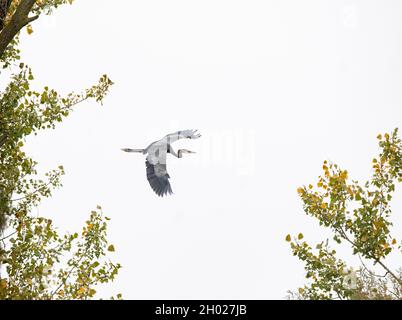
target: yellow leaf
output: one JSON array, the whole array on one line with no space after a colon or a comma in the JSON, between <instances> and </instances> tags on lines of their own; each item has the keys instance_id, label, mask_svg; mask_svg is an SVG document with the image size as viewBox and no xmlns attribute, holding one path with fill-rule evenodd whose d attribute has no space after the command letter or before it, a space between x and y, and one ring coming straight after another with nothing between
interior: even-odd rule
<instances>
[{"instance_id":1,"label":"yellow leaf","mask_svg":"<svg viewBox=\"0 0 402 320\"><path fill-rule=\"evenodd\" d=\"M393 239L392 242L393 246L394 245L397 243L396 239Z\"/></svg>"},{"instance_id":2,"label":"yellow leaf","mask_svg":"<svg viewBox=\"0 0 402 320\"><path fill-rule=\"evenodd\" d=\"M286 241L289 242L291 241L291 237L289 233L286 237Z\"/></svg>"},{"instance_id":3,"label":"yellow leaf","mask_svg":"<svg viewBox=\"0 0 402 320\"><path fill-rule=\"evenodd\" d=\"M0 288L5 289L7 288L7 280L3 279L0 279Z\"/></svg>"},{"instance_id":4,"label":"yellow leaf","mask_svg":"<svg viewBox=\"0 0 402 320\"><path fill-rule=\"evenodd\" d=\"M382 135L380 133L377 137L378 140L381 140L382 139Z\"/></svg>"},{"instance_id":5,"label":"yellow leaf","mask_svg":"<svg viewBox=\"0 0 402 320\"><path fill-rule=\"evenodd\" d=\"M342 171L341 176L340 174L341 179L346 180L348 177L348 173L345 169L345 171Z\"/></svg>"},{"instance_id":6,"label":"yellow leaf","mask_svg":"<svg viewBox=\"0 0 402 320\"><path fill-rule=\"evenodd\" d=\"M107 250L111 252L114 252L115 250L114 246L113 245L109 245L108 249Z\"/></svg>"},{"instance_id":7,"label":"yellow leaf","mask_svg":"<svg viewBox=\"0 0 402 320\"><path fill-rule=\"evenodd\" d=\"M304 192L303 188L299 187L297 190L298 194L303 194Z\"/></svg>"},{"instance_id":8,"label":"yellow leaf","mask_svg":"<svg viewBox=\"0 0 402 320\"><path fill-rule=\"evenodd\" d=\"M27 32L30 36L33 32L33 30L31 25L28 25L27 28Z\"/></svg>"},{"instance_id":9,"label":"yellow leaf","mask_svg":"<svg viewBox=\"0 0 402 320\"><path fill-rule=\"evenodd\" d=\"M86 289L85 287L81 287L77 292L77 294L81 295L85 293Z\"/></svg>"},{"instance_id":10,"label":"yellow leaf","mask_svg":"<svg viewBox=\"0 0 402 320\"><path fill-rule=\"evenodd\" d=\"M298 239L300 240L304 238L302 237L304 237L302 233L300 233L298 235Z\"/></svg>"}]
</instances>

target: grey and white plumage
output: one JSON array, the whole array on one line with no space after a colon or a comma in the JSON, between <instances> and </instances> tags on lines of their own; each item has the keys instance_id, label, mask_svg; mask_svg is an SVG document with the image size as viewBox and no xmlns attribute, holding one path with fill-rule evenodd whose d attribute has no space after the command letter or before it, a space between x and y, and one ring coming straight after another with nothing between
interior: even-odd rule
<instances>
[{"instance_id":1,"label":"grey and white plumage","mask_svg":"<svg viewBox=\"0 0 402 320\"><path fill-rule=\"evenodd\" d=\"M149 183L154 192L159 196L163 197L165 195L172 194L173 192L169 181L170 177L167 171L166 164L167 154L170 154L180 159L184 153L195 153L186 149L179 149L176 154L171 144L180 139L196 139L202 136L195 130L183 130L167 135L161 139L152 143L146 149L136 149L124 148L123 151L128 152L135 152L147 155L145 163L146 165L146 175Z\"/></svg>"}]
</instances>

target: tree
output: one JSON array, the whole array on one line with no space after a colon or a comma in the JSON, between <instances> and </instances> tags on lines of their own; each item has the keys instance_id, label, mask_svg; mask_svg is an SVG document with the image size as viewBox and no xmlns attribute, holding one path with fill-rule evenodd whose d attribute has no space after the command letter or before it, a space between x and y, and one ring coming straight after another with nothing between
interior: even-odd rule
<instances>
[{"instance_id":1,"label":"tree","mask_svg":"<svg viewBox=\"0 0 402 320\"><path fill-rule=\"evenodd\" d=\"M301 288L295 293L290 294L290 298L307 299L402 299L402 269L394 271L389 267L386 258L392 253L401 255L402 246L391 234L391 209L390 205L396 185L402 181L402 142L398 135L398 128L390 134L378 135L380 154L372 160L373 177L362 186L356 181L350 181L348 172L337 165L324 160L323 169L324 173L318 180L316 186L310 185L301 187L297 190L303 203L305 213L318 220L320 225L330 230L333 235L332 240L338 244L343 243L349 245L353 254L359 257L361 263L359 267L354 269L348 267L345 261L337 257L337 252L332 248L328 239L316 245L314 250L303 238L302 233L293 238L288 234L286 240L290 243L293 254L304 262L308 284Z\"/></svg>"},{"instance_id":2,"label":"tree","mask_svg":"<svg viewBox=\"0 0 402 320\"><path fill-rule=\"evenodd\" d=\"M27 27L28 34L32 32L31 22L35 21L41 14L51 14L52 10L66 3L72 4L72 0L16 0L8 1L0 0L0 64L11 71L12 75L7 86L0 94L0 299L84 299L93 297L96 293L95 288L97 284L112 281L117 274L121 265L112 263L107 257L107 252L114 252L114 246L108 243L106 236L108 218L104 216L99 206L91 214L80 233L72 233L60 235L50 219L43 217L34 217L29 213L46 197L50 197L53 189L61 185L61 176L65 173L62 165L39 178L35 168L37 163L22 150L27 135L37 134L41 130L52 129L72 112L73 108L84 101L93 99L101 104L113 82L104 74L98 83L78 94L71 93L63 97L59 95L57 91L46 86L40 91L33 90L31 85L34 80L33 72L27 65L20 61L19 35L22 28Z\"/></svg>"},{"instance_id":3,"label":"tree","mask_svg":"<svg viewBox=\"0 0 402 320\"><path fill-rule=\"evenodd\" d=\"M112 262L106 258L106 253L115 251L114 246L107 243L106 235L107 223L108 218L103 215L101 208L97 206L97 210L92 212L80 234L76 233L61 235L57 232L50 219L39 217L32 217L23 213L18 213L16 218L11 220L14 231L7 240L9 244L2 253L3 261L7 268L7 276L0 279L0 299L87 299L93 297L96 292L95 287L101 283L106 283L114 279L118 272L120 265Z\"/></svg>"}]
</instances>

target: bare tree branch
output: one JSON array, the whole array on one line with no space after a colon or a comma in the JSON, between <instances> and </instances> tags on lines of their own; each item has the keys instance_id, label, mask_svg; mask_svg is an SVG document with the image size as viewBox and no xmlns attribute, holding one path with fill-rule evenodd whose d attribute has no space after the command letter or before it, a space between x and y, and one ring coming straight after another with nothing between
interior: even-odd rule
<instances>
[{"instance_id":1,"label":"bare tree branch","mask_svg":"<svg viewBox=\"0 0 402 320\"><path fill-rule=\"evenodd\" d=\"M16 235L17 231L16 231L12 232L12 233L8 235L3 237L3 238L0 239L0 241L2 241L7 240L5 239L12 237L15 233Z\"/></svg>"},{"instance_id":2,"label":"bare tree branch","mask_svg":"<svg viewBox=\"0 0 402 320\"><path fill-rule=\"evenodd\" d=\"M379 260L380 259L375 258L375 262L381 265L381 267L383 267L388 273L389 274L402 286L402 280L396 275L383 263Z\"/></svg>"}]
</instances>

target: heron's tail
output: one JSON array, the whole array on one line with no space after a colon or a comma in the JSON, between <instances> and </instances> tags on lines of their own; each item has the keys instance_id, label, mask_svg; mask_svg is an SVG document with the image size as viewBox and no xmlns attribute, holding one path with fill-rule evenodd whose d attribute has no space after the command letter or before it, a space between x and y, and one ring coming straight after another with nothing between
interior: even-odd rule
<instances>
[{"instance_id":1,"label":"heron's tail","mask_svg":"<svg viewBox=\"0 0 402 320\"><path fill-rule=\"evenodd\" d=\"M125 148L121 149L122 151L129 152L140 153L144 153L144 150L146 149L134 149L128 148Z\"/></svg>"}]
</instances>

